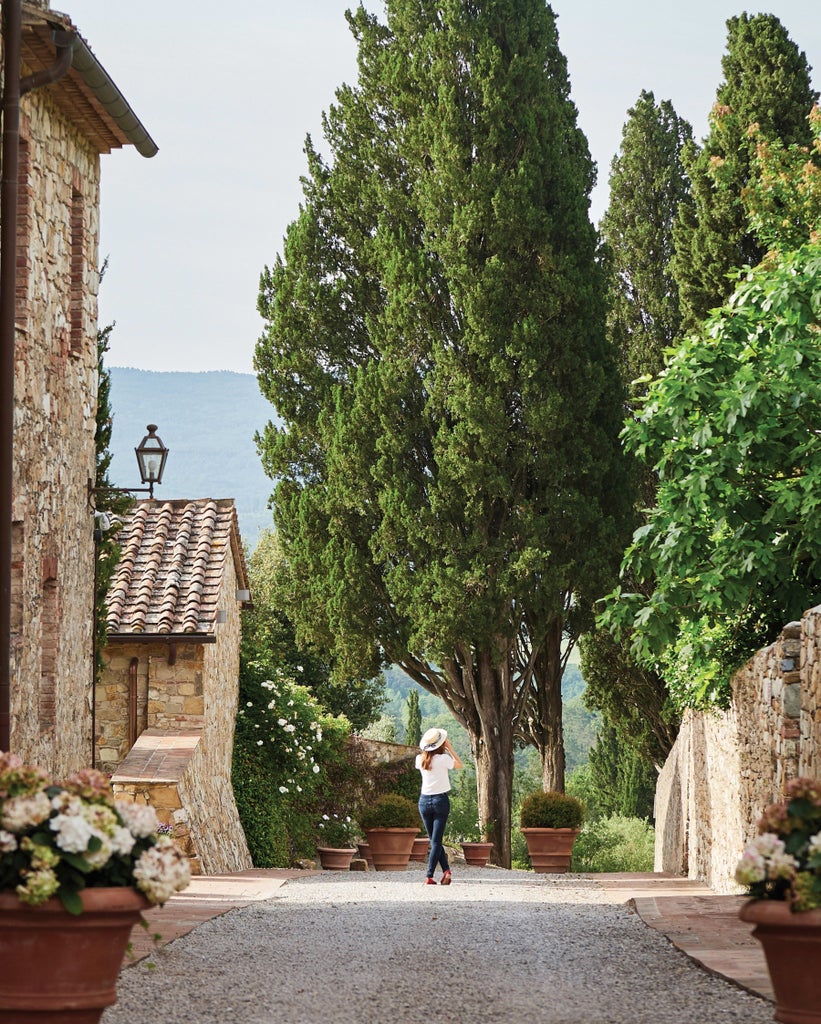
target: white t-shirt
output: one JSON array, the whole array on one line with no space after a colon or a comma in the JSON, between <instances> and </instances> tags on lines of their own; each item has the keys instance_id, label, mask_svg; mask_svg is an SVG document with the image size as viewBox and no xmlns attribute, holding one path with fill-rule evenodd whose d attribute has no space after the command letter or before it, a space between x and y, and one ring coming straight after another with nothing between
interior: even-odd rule
<instances>
[{"instance_id":1,"label":"white t-shirt","mask_svg":"<svg viewBox=\"0 0 821 1024\"><path fill-rule=\"evenodd\" d=\"M430 769L426 770L421 767L422 754L416 755L415 767L420 771L422 778L421 795L434 795L449 792L451 788L448 771L454 768L455 762L450 754L444 754L437 754L433 756Z\"/></svg>"}]
</instances>

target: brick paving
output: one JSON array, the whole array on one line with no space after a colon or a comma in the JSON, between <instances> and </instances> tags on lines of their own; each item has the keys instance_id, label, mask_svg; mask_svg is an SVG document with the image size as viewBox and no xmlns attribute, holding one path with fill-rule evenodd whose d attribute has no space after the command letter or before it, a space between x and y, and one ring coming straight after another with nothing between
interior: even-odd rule
<instances>
[{"instance_id":1,"label":"brick paving","mask_svg":"<svg viewBox=\"0 0 821 1024\"><path fill-rule=\"evenodd\" d=\"M764 956L759 943L751 936L752 926L739 920L738 912L745 898L741 896L719 895L697 881L665 874L599 874L590 876L602 886L608 902L628 905L649 926L665 935L669 941L708 971L726 979L755 994L773 1000L773 994ZM147 929L137 926L132 933L132 950L126 966L151 957L157 948L189 932L198 925L233 909L269 899L290 879L314 873L297 869L256 869L234 874L194 877L188 889L173 896L164 906L146 911Z\"/></svg>"}]
</instances>

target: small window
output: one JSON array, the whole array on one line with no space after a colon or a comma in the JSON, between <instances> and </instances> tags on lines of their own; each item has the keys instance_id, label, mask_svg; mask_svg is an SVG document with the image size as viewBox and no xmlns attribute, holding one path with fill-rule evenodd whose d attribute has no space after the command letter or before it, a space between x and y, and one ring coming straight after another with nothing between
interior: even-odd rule
<instances>
[{"instance_id":1,"label":"small window","mask_svg":"<svg viewBox=\"0 0 821 1024\"><path fill-rule=\"evenodd\" d=\"M70 354L79 355L83 352L86 340L84 308L86 259L85 258L85 205L82 193L75 187L72 191L70 221Z\"/></svg>"},{"instance_id":2,"label":"small window","mask_svg":"<svg viewBox=\"0 0 821 1024\"><path fill-rule=\"evenodd\" d=\"M58 646L59 642L59 594L56 576L56 559L44 558L42 596L40 650L41 658L40 684L38 694L38 712L40 735L53 734L56 723Z\"/></svg>"}]
</instances>

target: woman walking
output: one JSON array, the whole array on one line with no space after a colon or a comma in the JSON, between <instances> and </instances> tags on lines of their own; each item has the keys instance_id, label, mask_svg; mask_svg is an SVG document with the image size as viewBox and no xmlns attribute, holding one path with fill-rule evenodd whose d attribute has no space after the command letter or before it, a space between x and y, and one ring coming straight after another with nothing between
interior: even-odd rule
<instances>
[{"instance_id":1,"label":"woman walking","mask_svg":"<svg viewBox=\"0 0 821 1024\"><path fill-rule=\"evenodd\" d=\"M430 728L422 737L420 742L421 754L417 755L415 764L421 775L421 791L419 801L419 811L430 840L430 851L426 876L426 885L436 884L434 876L437 866L441 867L443 872L441 885L451 884L451 872L443 842L445 828L450 809L449 792L451 788L449 774L450 769L462 769L463 763L447 739L447 730L439 728Z\"/></svg>"}]
</instances>

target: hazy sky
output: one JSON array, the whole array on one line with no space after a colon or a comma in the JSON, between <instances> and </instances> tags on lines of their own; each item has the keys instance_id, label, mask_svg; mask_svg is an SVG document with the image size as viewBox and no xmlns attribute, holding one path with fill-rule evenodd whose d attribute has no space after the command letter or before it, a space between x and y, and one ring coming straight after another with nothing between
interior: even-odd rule
<instances>
[{"instance_id":1,"label":"hazy sky","mask_svg":"<svg viewBox=\"0 0 821 1024\"><path fill-rule=\"evenodd\" d=\"M347 0L247 0L234 4L169 0L52 0L52 8L67 12L160 148L156 157L145 160L131 147L102 157L101 257L110 258L100 297L100 324L116 321L108 364L158 370L232 370L252 373L253 350L263 324L255 310L260 270L280 251L285 229L298 211L306 132L321 146L320 119L341 83L356 81L355 47L344 17ZM817 0L774 0L764 5L699 0L555 0L561 48L567 58L573 99L600 175L590 214L597 221L606 206L609 165L619 146L626 113L644 87L672 103L700 140L721 77L720 61L726 45L726 19L743 11L775 13L811 63L815 88L821 87L821 25ZM380 0L368 0L367 7L381 13Z\"/></svg>"}]
</instances>

